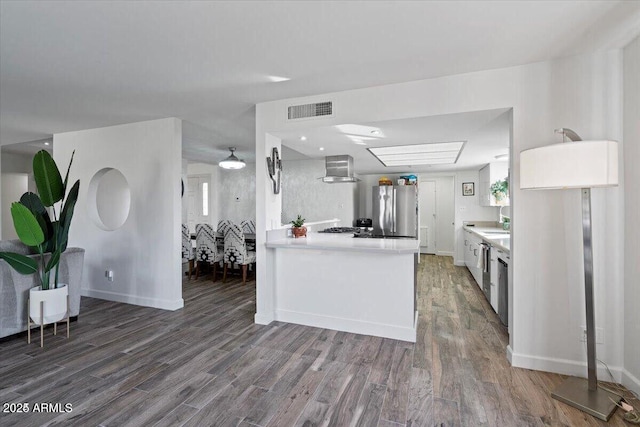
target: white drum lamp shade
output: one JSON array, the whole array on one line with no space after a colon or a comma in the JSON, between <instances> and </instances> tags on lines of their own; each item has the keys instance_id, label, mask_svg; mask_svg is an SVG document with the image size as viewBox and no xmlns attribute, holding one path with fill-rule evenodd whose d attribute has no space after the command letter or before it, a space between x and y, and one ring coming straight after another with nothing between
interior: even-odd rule
<instances>
[{"instance_id":1,"label":"white drum lamp shade","mask_svg":"<svg viewBox=\"0 0 640 427\"><path fill-rule=\"evenodd\" d=\"M520 152L520 188L525 190L534 189L580 189L582 194L582 219L585 295L587 354L587 379L569 377L552 392L552 397L607 422L615 410L621 397L597 387L597 378L594 299L593 295L593 252L591 214L591 188L618 186L618 142L605 140L593 141L581 141L578 135L569 129L562 128L556 131L573 140L571 141L527 150Z\"/></svg>"},{"instance_id":2,"label":"white drum lamp shade","mask_svg":"<svg viewBox=\"0 0 640 427\"><path fill-rule=\"evenodd\" d=\"M605 187L618 185L618 145L616 141L601 140L603 141L581 141L560 143L522 151L520 155L520 189L559 189L582 188Z\"/></svg>"}]
</instances>

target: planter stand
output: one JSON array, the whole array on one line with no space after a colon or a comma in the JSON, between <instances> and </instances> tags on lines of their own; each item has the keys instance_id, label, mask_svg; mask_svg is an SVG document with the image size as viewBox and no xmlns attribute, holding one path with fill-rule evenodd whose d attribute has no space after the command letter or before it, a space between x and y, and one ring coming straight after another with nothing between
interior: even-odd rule
<instances>
[{"instance_id":1,"label":"planter stand","mask_svg":"<svg viewBox=\"0 0 640 427\"><path fill-rule=\"evenodd\" d=\"M54 326L54 335L57 335L57 322L66 322L67 340L70 336L70 320L69 299L69 295L67 295L66 300L67 304L66 319L58 320L60 321L53 322ZM43 348L44 336L44 301L41 301L40 304L40 347ZM28 344L32 343L31 342L31 322L30 313L27 313L28 323ZM30 305L30 298L28 301L28 308ZM34 325L38 324L34 322Z\"/></svg>"}]
</instances>

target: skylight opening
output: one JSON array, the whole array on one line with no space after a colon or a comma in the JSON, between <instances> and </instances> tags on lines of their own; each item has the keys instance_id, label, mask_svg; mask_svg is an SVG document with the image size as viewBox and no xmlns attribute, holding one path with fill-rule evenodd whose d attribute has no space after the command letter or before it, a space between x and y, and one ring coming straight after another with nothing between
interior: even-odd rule
<instances>
[{"instance_id":1,"label":"skylight opening","mask_svg":"<svg viewBox=\"0 0 640 427\"><path fill-rule=\"evenodd\" d=\"M454 164L456 163L465 144L464 140L455 142L435 143L369 148L368 149L382 164L388 167L399 166L409 166L439 164Z\"/></svg>"}]
</instances>

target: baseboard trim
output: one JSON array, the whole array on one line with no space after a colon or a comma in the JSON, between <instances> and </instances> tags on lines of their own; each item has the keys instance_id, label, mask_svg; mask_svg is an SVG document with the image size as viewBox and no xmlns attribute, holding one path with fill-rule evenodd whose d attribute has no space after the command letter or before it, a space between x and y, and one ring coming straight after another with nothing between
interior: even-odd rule
<instances>
[{"instance_id":1,"label":"baseboard trim","mask_svg":"<svg viewBox=\"0 0 640 427\"><path fill-rule=\"evenodd\" d=\"M279 321L335 330L352 333L362 334L394 339L411 342L416 342L417 311L414 319L414 323L412 327L403 327L392 325L361 321L357 320L324 316L315 314L298 312L286 310L276 310L274 319Z\"/></svg>"},{"instance_id":2,"label":"baseboard trim","mask_svg":"<svg viewBox=\"0 0 640 427\"><path fill-rule=\"evenodd\" d=\"M640 380L632 374L627 370L623 368L622 373L622 384L629 389L634 391L638 395L640 395Z\"/></svg>"},{"instance_id":3,"label":"baseboard trim","mask_svg":"<svg viewBox=\"0 0 640 427\"><path fill-rule=\"evenodd\" d=\"M254 321L256 324L267 325L268 325L275 320L274 317L273 313L266 315L265 315L257 313L254 316Z\"/></svg>"},{"instance_id":4,"label":"baseboard trim","mask_svg":"<svg viewBox=\"0 0 640 427\"><path fill-rule=\"evenodd\" d=\"M454 255L454 253L449 251L437 251L436 254L438 256L449 256L453 257Z\"/></svg>"},{"instance_id":5,"label":"baseboard trim","mask_svg":"<svg viewBox=\"0 0 640 427\"><path fill-rule=\"evenodd\" d=\"M181 298L177 300L168 300L152 298L142 297L134 295L91 289L81 288L81 295L83 296L130 304L141 306L174 311L184 307L184 300Z\"/></svg>"},{"instance_id":6,"label":"baseboard trim","mask_svg":"<svg viewBox=\"0 0 640 427\"><path fill-rule=\"evenodd\" d=\"M467 264L463 261L455 260L454 263L455 266L465 267L466 265Z\"/></svg>"},{"instance_id":7,"label":"baseboard trim","mask_svg":"<svg viewBox=\"0 0 640 427\"><path fill-rule=\"evenodd\" d=\"M541 357L521 354L513 352L509 346L507 349L507 356L510 360L512 366L522 368L555 373L585 378L587 373L587 362L577 361L565 359ZM608 372L604 366L599 363L597 370L598 380L610 381L611 379ZM608 366L616 382L622 383L622 368L614 366Z\"/></svg>"}]
</instances>

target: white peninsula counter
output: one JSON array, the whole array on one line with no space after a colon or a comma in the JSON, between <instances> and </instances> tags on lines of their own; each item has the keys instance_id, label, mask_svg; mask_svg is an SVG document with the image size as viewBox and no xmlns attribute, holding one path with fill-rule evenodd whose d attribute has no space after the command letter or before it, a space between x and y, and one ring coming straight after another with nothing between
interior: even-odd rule
<instances>
[{"instance_id":1,"label":"white peninsula counter","mask_svg":"<svg viewBox=\"0 0 640 427\"><path fill-rule=\"evenodd\" d=\"M389 239L353 238L351 234L336 234L309 232L307 237L298 239L274 236L266 242L267 250L272 251L275 261L274 281L275 285L274 307L275 320L343 331L384 337L415 342L417 318L415 298L419 241L411 239Z\"/></svg>"}]
</instances>

